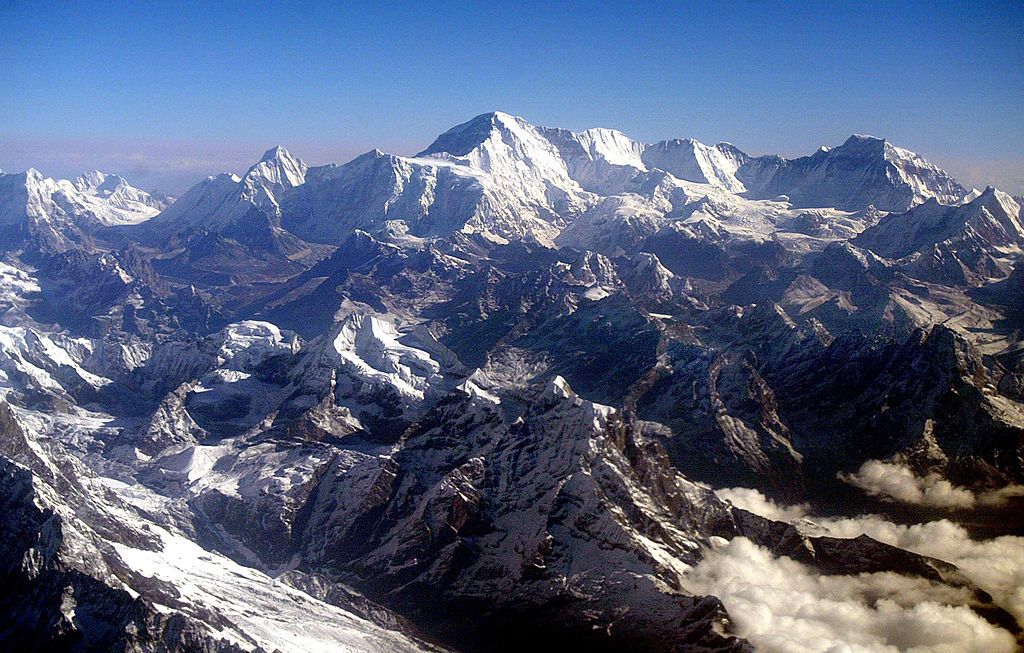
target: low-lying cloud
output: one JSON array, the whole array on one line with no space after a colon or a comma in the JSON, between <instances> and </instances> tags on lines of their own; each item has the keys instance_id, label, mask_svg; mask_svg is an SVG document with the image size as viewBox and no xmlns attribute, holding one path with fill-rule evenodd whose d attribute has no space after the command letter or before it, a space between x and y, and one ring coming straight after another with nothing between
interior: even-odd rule
<instances>
[{"instance_id":1,"label":"low-lying cloud","mask_svg":"<svg viewBox=\"0 0 1024 653\"><path fill-rule=\"evenodd\" d=\"M1002 506L1012 497L1024 496L1024 486L1010 486L995 491L976 493L966 488L955 486L938 474L929 474L923 477L917 476L910 468L899 464L872 460L865 462L854 474L839 474L840 479L861 489L869 495L908 504L947 509L970 509L982 506Z\"/></svg>"},{"instance_id":2,"label":"low-lying cloud","mask_svg":"<svg viewBox=\"0 0 1024 653\"><path fill-rule=\"evenodd\" d=\"M715 490L716 495L720 498L730 502L735 506L772 520L794 523L807 517L811 507L807 504L800 504L782 505L769 499L756 489L738 487Z\"/></svg>"},{"instance_id":3,"label":"low-lying cloud","mask_svg":"<svg viewBox=\"0 0 1024 653\"><path fill-rule=\"evenodd\" d=\"M962 604L970 601L970 592L892 573L863 574L856 576L824 576L789 558L778 558L745 538L737 538L712 551L693 569L686 582L689 590L719 596L733 620L736 634L749 640L760 651L772 653L802 653L808 651L836 653L874 653L907 651L917 653L1010 653L1017 648L1012 634L989 623Z\"/></svg>"},{"instance_id":4,"label":"low-lying cloud","mask_svg":"<svg viewBox=\"0 0 1024 653\"><path fill-rule=\"evenodd\" d=\"M780 558L740 537L713 551L693 570L689 580L693 589L720 597L735 621L738 632L764 651L787 653L791 651L912 651L916 653L955 651L1013 651L1018 649L1012 634L989 623L965 606L972 601L967 591L891 573L850 576L823 576L792 560ZM992 595L993 601L1024 624L1024 537L1005 536L983 541L973 540L964 528L946 519L914 525L897 525L876 514L843 519L811 516L806 505L788 506L773 502L754 489L733 488L716 491L719 496L744 509L772 519L793 523L805 532L849 539L865 534L881 542L952 563L974 583Z\"/></svg>"},{"instance_id":5,"label":"low-lying cloud","mask_svg":"<svg viewBox=\"0 0 1024 653\"><path fill-rule=\"evenodd\" d=\"M1024 623L1024 537L1006 536L980 541L972 539L964 528L946 519L914 525L896 524L879 515L865 515L849 518L819 517L809 515L806 506L784 506L770 500L758 491L745 488L730 488L717 491L718 496L741 508L768 518L796 524L804 530L841 538L853 538L865 534L879 541L923 555L953 563L974 583L992 595L996 603L1011 613L1020 623Z\"/></svg>"}]
</instances>

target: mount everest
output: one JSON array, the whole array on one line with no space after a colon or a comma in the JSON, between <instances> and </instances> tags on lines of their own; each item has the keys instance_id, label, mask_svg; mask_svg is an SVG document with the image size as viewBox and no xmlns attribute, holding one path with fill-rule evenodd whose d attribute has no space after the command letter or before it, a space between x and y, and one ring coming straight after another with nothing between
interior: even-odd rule
<instances>
[{"instance_id":1,"label":"mount everest","mask_svg":"<svg viewBox=\"0 0 1024 653\"><path fill-rule=\"evenodd\" d=\"M0 486L3 532L0 642L24 650L485 650L554 649L720 651L781 650L751 623L737 586L721 579L730 556L796 566L818 589L859 579L875 589L842 594L873 619L904 620L903 641L882 628L844 645L869 650L929 650L928 630L955 632L952 650L1015 650L1021 643L1023 561L1007 556L1006 581L879 534L878 521L960 524L975 537L1016 544L1024 475L1024 249L1021 202L993 188L970 190L917 154L860 134L806 157L751 156L727 142L709 146L688 138L642 144L613 129L545 129L503 113L488 113L456 126L411 158L372 151L342 165L310 166L277 146L242 174L210 176L173 201L133 188L117 175L90 173L72 181L47 179L35 171L0 175ZM799 516L734 500L736 487L755 488L777 502L802 505ZM879 589L883 581L918 592L913 606ZM892 470L923 488L917 495L886 482ZM879 513L861 533L834 520ZM938 501L939 492L977 500Z\"/></svg>"}]
</instances>

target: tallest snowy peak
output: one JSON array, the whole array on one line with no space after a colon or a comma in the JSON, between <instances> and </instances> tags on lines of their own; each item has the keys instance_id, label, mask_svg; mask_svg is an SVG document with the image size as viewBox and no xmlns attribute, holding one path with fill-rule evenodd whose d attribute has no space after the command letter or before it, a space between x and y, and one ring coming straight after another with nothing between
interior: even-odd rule
<instances>
[{"instance_id":1,"label":"tallest snowy peak","mask_svg":"<svg viewBox=\"0 0 1024 653\"><path fill-rule=\"evenodd\" d=\"M571 178L557 147L544 135L543 131L520 118L501 112L493 112L480 115L443 133L425 150L417 156L449 160L489 174L497 182L513 192L537 197L557 188L560 195L574 195L581 190Z\"/></svg>"},{"instance_id":2,"label":"tallest snowy peak","mask_svg":"<svg viewBox=\"0 0 1024 653\"><path fill-rule=\"evenodd\" d=\"M305 176L308 166L282 146L278 145L267 150L263 155L260 161L249 169L245 175L245 179L259 182L269 190L273 191L298 186L305 182Z\"/></svg>"},{"instance_id":3,"label":"tallest snowy peak","mask_svg":"<svg viewBox=\"0 0 1024 653\"><path fill-rule=\"evenodd\" d=\"M850 136L845 143L846 144L874 142L885 142L885 138L880 138L872 135L864 134L857 134L855 133Z\"/></svg>"},{"instance_id":4,"label":"tallest snowy peak","mask_svg":"<svg viewBox=\"0 0 1024 653\"><path fill-rule=\"evenodd\" d=\"M840 146L821 153L837 152L841 153L845 156L855 156L874 157L887 154L892 147L887 140L870 135L858 134L853 134Z\"/></svg>"},{"instance_id":5,"label":"tallest snowy peak","mask_svg":"<svg viewBox=\"0 0 1024 653\"><path fill-rule=\"evenodd\" d=\"M261 162L284 161L292 161L296 160L287 149L280 145L277 145L266 150L260 160Z\"/></svg>"},{"instance_id":6,"label":"tallest snowy peak","mask_svg":"<svg viewBox=\"0 0 1024 653\"><path fill-rule=\"evenodd\" d=\"M501 112L492 112L479 115L442 133L432 144L416 156L426 156L444 153L457 157L465 156L486 142L496 131L520 128L535 129L523 119Z\"/></svg>"}]
</instances>

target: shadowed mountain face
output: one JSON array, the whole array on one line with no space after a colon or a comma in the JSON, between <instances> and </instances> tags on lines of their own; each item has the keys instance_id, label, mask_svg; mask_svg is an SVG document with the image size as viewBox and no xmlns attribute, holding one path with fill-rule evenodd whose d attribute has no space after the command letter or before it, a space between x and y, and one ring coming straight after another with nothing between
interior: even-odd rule
<instances>
[{"instance_id":1,"label":"shadowed mountain face","mask_svg":"<svg viewBox=\"0 0 1024 653\"><path fill-rule=\"evenodd\" d=\"M971 192L914 153L864 135L804 158L750 157L734 146L675 139L647 145L609 128L573 133L493 112L452 128L413 158L372 151L346 164L311 167L278 146L242 175L211 176L168 206L111 174L91 173L72 181L46 179L34 171L0 176L0 517L8 536L0 548L0 644L38 650L522 650L584 645L594 650L749 651L773 642L752 620L751 591L721 570L788 566L775 585L805 577L814 600L853 601L864 625L887 611L908 623L899 646L928 648L927 632L975 633L985 643L964 650L1014 650L1024 607L983 565L922 545L880 515L859 531L846 521L807 517L883 511L892 522L943 517L942 529L958 522L1013 544L1024 480L1023 222L1019 202L995 189ZM895 642L880 628L860 634L877 649ZM750 489L799 505L783 509Z\"/></svg>"}]
</instances>

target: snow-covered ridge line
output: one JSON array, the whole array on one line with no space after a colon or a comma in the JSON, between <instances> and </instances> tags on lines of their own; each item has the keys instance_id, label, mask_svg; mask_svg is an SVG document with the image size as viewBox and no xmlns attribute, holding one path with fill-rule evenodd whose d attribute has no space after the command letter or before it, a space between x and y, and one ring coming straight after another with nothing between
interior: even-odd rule
<instances>
[{"instance_id":1,"label":"snow-covered ridge line","mask_svg":"<svg viewBox=\"0 0 1024 653\"><path fill-rule=\"evenodd\" d=\"M141 223L157 215L166 205L164 201L132 186L123 177L98 171L88 172L72 180L48 178L34 168L21 173L0 174L0 224L14 224L24 220L68 220L80 226L111 226Z\"/></svg>"},{"instance_id":2,"label":"snow-covered ridge line","mask_svg":"<svg viewBox=\"0 0 1024 653\"><path fill-rule=\"evenodd\" d=\"M310 167L279 146L272 148L241 177L225 173L200 182L149 224L151 229L165 235L189 230L236 231L265 223L308 241L338 244L357 228L371 233L396 230L423 238L457 232L480 233L497 242L526 239L552 245L562 231L586 213L612 202L620 214L635 216L680 214L706 197L727 204L777 199L793 208L831 208L853 213L872 205L883 211L903 211L932 197L946 204L960 203L969 193L954 179L919 156L880 139L854 135L839 147L823 148L811 156L790 160L775 156L752 157L728 142L710 146L690 138L641 143L614 129L594 128L579 132L534 126L521 118L500 112L482 114L441 134L426 148L411 158L373 150L344 164ZM767 206L756 209L762 213L773 210Z\"/></svg>"}]
</instances>

